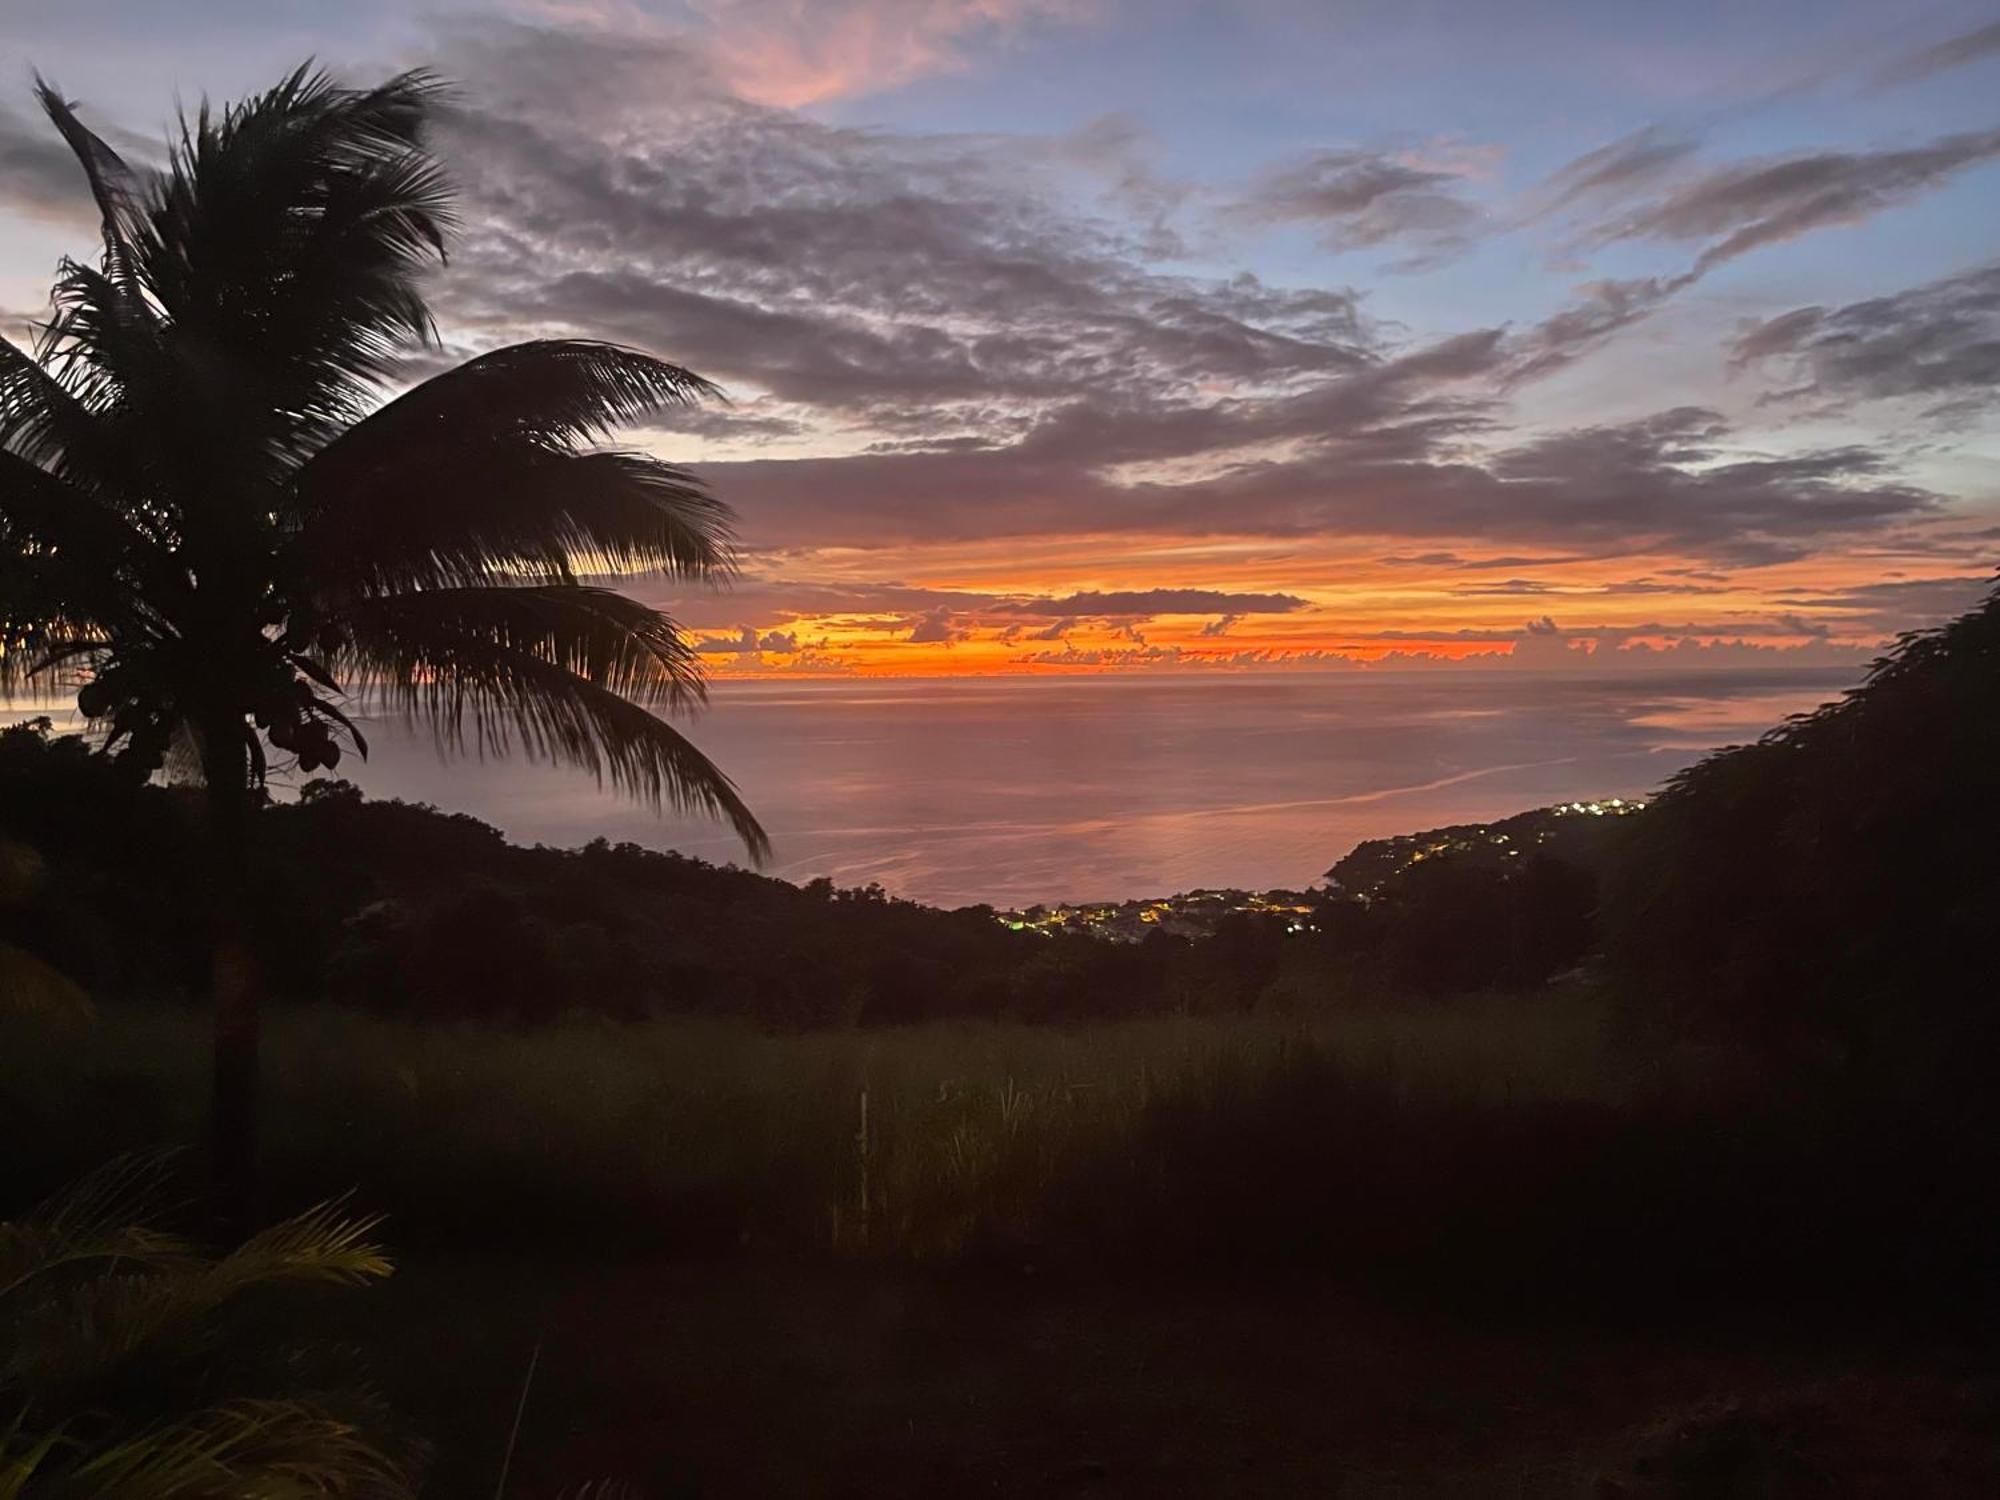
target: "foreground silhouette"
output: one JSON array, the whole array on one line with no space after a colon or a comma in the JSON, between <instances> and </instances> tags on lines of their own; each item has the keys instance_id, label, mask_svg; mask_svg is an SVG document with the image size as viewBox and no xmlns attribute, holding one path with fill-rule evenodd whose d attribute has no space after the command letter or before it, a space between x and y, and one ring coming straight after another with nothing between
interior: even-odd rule
<instances>
[{"instance_id":1,"label":"foreground silhouette","mask_svg":"<svg viewBox=\"0 0 2000 1500\"><path fill-rule=\"evenodd\" d=\"M421 72L357 92L303 68L266 94L186 122L165 172L149 177L127 166L46 82L39 100L77 159L103 218L99 263L63 262L32 354L0 340L0 693L76 688L76 705L139 770L192 773L207 789L215 1019L214 1127L217 1168L242 1207L252 1178L259 991L246 928L246 850L259 791L274 761L312 773L366 748L346 713L351 692L427 720L445 748L526 752L582 767L643 799L725 818L757 857L766 838L728 779L649 707L686 708L703 692L698 660L665 615L579 579L587 573L655 567L686 580L714 580L730 572L729 512L684 472L643 454L584 450L610 426L711 393L698 375L633 351L586 341L533 342L489 352L378 405L401 353L435 338L417 276L443 249L452 220L450 192L422 132L441 87Z\"/></svg>"},{"instance_id":2,"label":"foreground silhouette","mask_svg":"<svg viewBox=\"0 0 2000 1500\"><path fill-rule=\"evenodd\" d=\"M152 1154L116 1159L0 1228L0 1313L16 1336L0 1369L0 1397L13 1419L0 1433L0 1492L10 1496L115 1495L130 1500L166 1500L193 1495L344 1495L399 1500L417 1493L400 1468L356 1423L369 1413L366 1397L349 1391L336 1400L268 1389L272 1371L328 1365L327 1350L296 1344L269 1350L223 1332L235 1306L279 1286L355 1287L390 1275L391 1265L369 1238L375 1224L325 1204L265 1230L224 1254L207 1251L161 1225L173 1193L168 1158Z\"/></svg>"},{"instance_id":3,"label":"foreground silhouette","mask_svg":"<svg viewBox=\"0 0 2000 1500\"><path fill-rule=\"evenodd\" d=\"M1633 829L1633 840L1611 869L1601 921L1606 949L1623 986L1681 1023L1830 1052L1844 1066L1882 1078L1893 1070L1912 1099L1974 1104L1990 1097L1989 1064L1999 1034L1993 1008L1993 934L2000 929L2000 588L1964 614L1936 629L1905 635L1844 698L1779 725L1753 744L1715 753L1675 777Z\"/></svg>"}]
</instances>

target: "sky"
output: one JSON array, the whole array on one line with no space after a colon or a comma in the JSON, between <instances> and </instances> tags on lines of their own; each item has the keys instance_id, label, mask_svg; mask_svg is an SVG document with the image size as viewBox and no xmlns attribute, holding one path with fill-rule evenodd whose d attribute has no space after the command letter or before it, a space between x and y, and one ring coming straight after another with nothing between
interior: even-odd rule
<instances>
[{"instance_id":1,"label":"sky","mask_svg":"<svg viewBox=\"0 0 2000 1500\"><path fill-rule=\"evenodd\" d=\"M88 200L29 92L38 69L135 158L156 154L177 107L256 91L308 56L356 83L422 65L456 85L436 142L461 191L461 228L431 288L443 343L410 372L529 336L606 338L669 357L721 383L730 398L626 439L696 469L737 511L743 575L727 592L621 580L684 623L718 677L1177 672L1436 666L1657 669L1860 666L1888 639L1969 606L2000 555L2000 8L1943 3L1579 4L1430 0L505 0L430 6L386 0L6 0L0 26L0 315L13 337L39 317L55 259L90 247Z\"/></svg>"}]
</instances>

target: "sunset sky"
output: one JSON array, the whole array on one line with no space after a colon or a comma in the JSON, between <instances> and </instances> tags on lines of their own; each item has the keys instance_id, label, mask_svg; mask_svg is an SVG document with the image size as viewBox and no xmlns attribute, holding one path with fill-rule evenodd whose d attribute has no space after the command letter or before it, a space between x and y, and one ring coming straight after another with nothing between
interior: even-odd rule
<instances>
[{"instance_id":1,"label":"sunset sky","mask_svg":"<svg viewBox=\"0 0 2000 1500\"><path fill-rule=\"evenodd\" d=\"M739 510L744 578L730 593L674 597L656 580L628 586L674 607L718 674L1219 669L1488 656L1553 667L1620 650L1621 662L1841 664L1972 602L2000 552L2000 8L1960 4L1311 3L1295 0L555 0L418 7L386 0L8 0L0 26L0 311L16 336L37 316L56 257L90 245L89 207L64 148L31 107L30 68L45 72L124 148L145 156L180 102L251 91L310 54L354 81L422 63L459 85L440 145L463 190L463 230L434 289L446 357L533 335L604 337L664 354L720 382L733 398L633 440L694 467Z\"/></svg>"}]
</instances>

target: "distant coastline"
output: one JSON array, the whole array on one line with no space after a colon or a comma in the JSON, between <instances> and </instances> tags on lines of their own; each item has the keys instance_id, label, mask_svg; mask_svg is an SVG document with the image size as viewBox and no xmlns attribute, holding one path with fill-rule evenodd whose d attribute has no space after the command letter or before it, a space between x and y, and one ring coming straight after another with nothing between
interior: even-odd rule
<instances>
[{"instance_id":1,"label":"distant coastline","mask_svg":"<svg viewBox=\"0 0 2000 1500\"><path fill-rule=\"evenodd\" d=\"M946 908L1122 901L1197 890L1302 890L1315 885L1332 859L1365 840L1492 819L1581 797L1642 798L1709 749L1746 740L1850 687L1854 674L1822 669L1601 676L1585 673L1266 674L1198 677L830 681L721 685L689 734L727 765L774 836L773 874L801 883L821 876ZM427 745L371 725L372 759L343 770L373 795L411 798L478 815L520 842L572 847L599 836L726 862L736 853L712 825L656 819L577 780L517 762L440 764Z\"/></svg>"}]
</instances>

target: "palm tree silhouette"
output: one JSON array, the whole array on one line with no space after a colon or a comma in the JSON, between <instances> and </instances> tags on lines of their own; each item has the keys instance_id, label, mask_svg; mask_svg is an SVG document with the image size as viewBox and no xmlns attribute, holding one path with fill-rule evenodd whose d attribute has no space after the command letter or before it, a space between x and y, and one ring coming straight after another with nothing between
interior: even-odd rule
<instances>
[{"instance_id":1,"label":"palm tree silhouette","mask_svg":"<svg viewBox=\"0 0 2000 1500\"><path fill-rule=\"evenodd\" d=\"M79 162L102 217L102 255L93 266L65 259L31 352L0 339L0 692L68 690L114 751L149 773L170 765L204 785L216 866L214 1141L219 1179L246 1213L252 1174L259 995L247 934L246 841L274 755L312 773L367 747L342 706L374 700L426 722L445 749L527 754L582 767L647 802L724 818L759 860L768 842L728 778L648 706L684 710L703 696L699 659L665 615L581 577L652 567L689 581L731 574L730 512L687 473L647 455L590 446L617 424L714 393L698 375L629 349L587 341L535 341L485 353L383 401L403 354L436 341L419 275L443 257L453 198L422 133L442 86L424 71L356 91L304 66L271 90L213 115L204 103L158 173L132 169L39 78L39 101Z\"/></svg>"}]
</instances>

